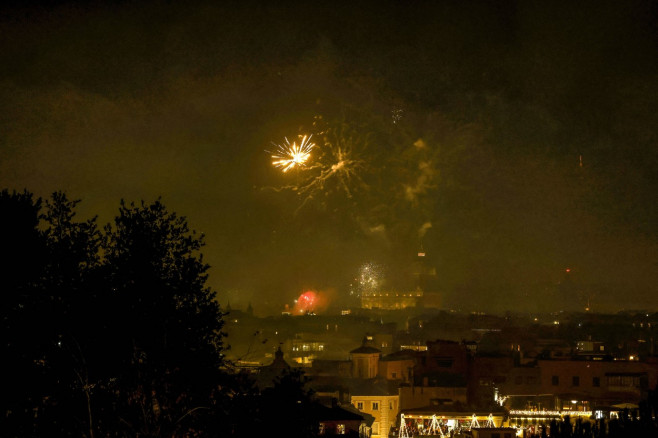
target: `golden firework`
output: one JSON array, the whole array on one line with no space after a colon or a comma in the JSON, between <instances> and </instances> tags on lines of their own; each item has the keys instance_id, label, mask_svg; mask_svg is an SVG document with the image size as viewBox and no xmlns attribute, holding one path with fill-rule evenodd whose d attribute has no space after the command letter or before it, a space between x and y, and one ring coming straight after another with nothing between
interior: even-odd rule
<instances>
[{"instance_id":1,"label":"golden firework","mask_svg":"<svg viewBox=\"0 0 658 438\"><path fill-rule=\"evenodd\" d=\"M311 140L312 135L299 136L301 139L299 145L295 142L291 144L286 137L284 144L274 144L278 149L272 153L272 164L276 167L281 169L284 173L294 168L305 166L306 162L309 160L311 152L315 145Z\"/></svg>"}]
</instances>

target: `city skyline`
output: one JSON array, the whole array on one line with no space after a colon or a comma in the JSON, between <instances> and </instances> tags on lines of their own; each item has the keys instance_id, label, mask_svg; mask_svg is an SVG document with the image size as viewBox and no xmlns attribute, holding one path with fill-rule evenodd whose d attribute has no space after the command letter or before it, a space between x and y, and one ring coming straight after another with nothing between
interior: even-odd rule
<instances>
[{"instance_id":1,"label":"city skyline","mask_svg":"<svg viewBox=\"0 0 658 438\"><path fill-rule=\"evenodd\" d=\"M221 5L202 1L184 5L153 3L92 2L82 6L67 2L3 6L0 18L0 172L3 188L30 191L43 198L60 189L80 202L77 215L108 223L116 213L120 200L150 202L158 198L206 236L205 261L211 265L209 283L218 293L220 302L273 313L308 289L336 297L345 294L364 263L383 265L390 282L398 287L420 250L432 261L444 308L502 311L511 308L530 311L592 302L597 311L658 307L657 179L658 9L653 2L530 4L526 2L417 3L371 2L345 7L291 3L276 6L253 2ZM286 173L273 164L273 145L301 142L304 137L316 145Z\"/></svg>"}]
</instances>

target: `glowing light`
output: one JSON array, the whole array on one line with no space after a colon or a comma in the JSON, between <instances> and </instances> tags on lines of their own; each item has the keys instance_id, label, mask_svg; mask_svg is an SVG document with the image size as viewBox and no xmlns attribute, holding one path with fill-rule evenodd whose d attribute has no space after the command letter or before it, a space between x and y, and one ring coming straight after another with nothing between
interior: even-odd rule
<instances>
[{"instance_id":1,"label":"glowing light","mask_svg":"<svg viewBox=\"0 0 658 438\"><path fill-rule=\"evenodd\" d=\"M314 315L325 310L329 302L329 298L328 293L309 290L302 293L295 301L293 312L293 314L302 315L300 314Z\"/></svg>"},{"instance_id":2,"label":"glowing light","mask_svg":"<svg viewBox=\"0 0 658 438\"><path fill-rule=\"evenodd\" d=\"M361 157L365 156L370 136L344 122L338 122L330 126L323 121L321 116L316 116L313 126L314 131L313 135L320 135L322 140L317 145L311 141L312 135L299 136L301 141L291 143L286 137L282 144L271 143L277 148L271 152L272 164L285 173L294 169L296 173L296 181L292 184L277 188L269 187L276 191L293 191L300 195L300 203L297 207L295 214L308 204L315 203L325 207L330 203L345 197L352 199L370 189L362 177L373 171ZM356 200L349 205L356 205Z\"/></svg>"},{"instance_id":3,"label":"glowing light","mask_svg":"<svg viewBox=\"0 0 658 438\"><path fill-rule=\"evenodd\" d=\"M273 161L272 164L276 167L281 169L284 173L294 168L305 166L310 157L312 149L316 146L311 141L312 135L300 136L301 140L298 146L296 142L290 143L287 138L284 138L285 144L272 144L278 148L275 152L271 152Z\"/></svg>"},{"instance_id":4,"label":"glowing light","mask_svg":"<svg viewBox=\"0 0 658 438\"><path fill-rule=\"evenodd\" d=\"M393 110L392 109L391 113L393 124L397 124L402 119L402 115L404 111L401 109L397 108Z\"/></svg>"},{"instance_id":5,"label":"glowing light","mask_svg":"<svg viewBox=\"0 0 658 438\"><path fill-rule=\"evenodd\" d=\"M578 411L568 410L564 411L546 410L510 410L509 413L512 416L520 416L534 418L539 418L562 417L566 415L572 416L577 416L588 417L592 415L592 411Z\"/></svg>"},{"instance_id":6,"label":"glowing light","mask_svg":"<svg viewBox=\"0 0 658 438\"><path fill-rule=\"evenodd\" d=\"M362 295L367 295L375 293L381 289L383 282L382 267L373 263L365 263L360 267L358 282L359 286L359 290Z\"/></svg>"}]
</instances>

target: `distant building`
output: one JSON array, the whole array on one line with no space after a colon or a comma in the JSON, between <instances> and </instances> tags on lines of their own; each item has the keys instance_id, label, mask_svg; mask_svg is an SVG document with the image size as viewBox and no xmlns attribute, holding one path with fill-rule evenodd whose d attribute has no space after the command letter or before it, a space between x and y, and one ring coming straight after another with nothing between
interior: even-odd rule
<instances>
[{"instance_id":1,"label":"distant building","mask_svg":"<svg viewBox=\"0 0 658 438\"><path fill-rule=\"evenodd\" d=\"M326 335L311 334L305 333L297 333L292 339L288 341L290 345L291 357L294 362L302 366L311 366L312 362L319 356L323 355L326 350L326 343L325 339Z\"/></svg>"},{"instance_id":2,"label":"distant building","mask_svg":"<svg viewBox=\"0 0 658 438\"><path fill-rule=\"evenodd\" d=\"M369 434L369 430L372 423L372 419L366 420L365 416L346 407L344 408L335 404L330 407L328 407L319 404L315 406L315 414L319 424L318 431L318 436L335 436L358 437L368 438Z\"/></svg>"},{"instance_id":3,"label":"distant building","mask_svg":"<svg viewBox=\"0 0 658 438\"><path fill-rule=\"evenodd\" d=\"M593 360L601 360L608 356L609 354L605 347L604 343L599 341L586 340L582 341L577 341L576 346L576 356L582 357Z\"/></svg>"},{"instance_id":4,"label":"distant building","mask_svg":"<svg viewBox=\"0 0 658 438\"><path fill-rule=\"evenodd\" d=\"M365 309L398 310L409 308L424 307L441 308L441 301L438 286L436 268L430 265L428 254L421 249L410 263L404 270L396 285L386 288L369 289L361 292L361 307Z\"/></svg>"},{"instance_id":5,"label":"distant building","mask_svg":"<svg viewBox=\"0 0 658 438\"><path fill-rule=\"evenodd\" d=\"M290 371L291 367L283 358L284 354L280 347L276 350L273 362L269 365L260 367L256 378L257 384L260 388L270 387L274 386L275 380Z\"/></svg>"},{"instance_id":6,"label":"distant building","mask_svg":"<svg viewBox=\"0 0 658 438\"><path fill-rule=\"evenodd\" d=\"M372 336L372 345L376 348L380 349L383 355L393 353L394 338L392 333L374 333Z\"/></svg>"},{"instance_id":7,"label":"distant building","mask_svg":"<svg viewBox=\"0 0 658 438\"><path fill-rule=\"evenodd\" d=\"M623 403L632 403L637 404L648 396L648 391L655 388L658 383L658 370L655 365L643 362L631 361L592 361L582 360L558 361L540 360L537 364L540 371L540 391L545 394L549 393L554 395L554 408L560 410L583 406L583 410L591 410L597 407L613 405Z\"/></svg>"},{"instance_id":8,"label":"distant building","mask_svg":"<svg viewBox=\"0 0 658 438\"><path fill-rule=\"evenodd\" d=\"M400 404L403 409L413 409L431 407L453 410L455 406L463 406L467 404L467 388L465 380L457 381L449 380L434 383L432 386L414 386L416 385L402 386L399 388Z\"/></svg>"},{"instance_id":9,"label":"distant building","mask_svg":"<svg viewBox=\"0 0 658 438\"><path fill-rule=\"evenodd\" d=\"M414 375L413 371L416 364L417 354L414 350L402 350L383 357L379 360L379 376L388 380L397 380L403 383L408 383L412 381Z\"/></svg>"},{"instance_id":10,"label":"distant building","mask_svg":"<svg viewBox=\"0 0 658 438\"><path fill-rule=\"evenodd\" d=\"M419 289L414 290L404 291L387 290L385 291L365 292L361 294L361 307L365 309L398 310L417 306L423 295L423 291Z\"/></svg>"},{"instance_id":11,"label":"distant building","mask_svg":"<svg viewBox=\"0 0 658 438\"><path fill-rule=\"evenodd\" d=\"M372 438L384 438L388 437L391 426L395 425L396 417L399 411L399 398L397 387L393 382L371 380L355 383L351 389L351 402L354 407L360 411L373 416L374 420L372 424Z\"/></svg>"},{"instance_id":12,"label":"distant building","mask_svg":"<svg viewBox=\"0 0 658 438\"><path fill-rule=\"evenodd\" d=\"M437 340L427 342L427 350L419 352L414 352L415 358L415 363L409 383L401 385L399 390L400 396L400 402L403 409L420 408L431 406L443 406L465 405L468 400L468 379L470 368L470 352L463 344L453 341Z\"/></svg>"},{"instance_id":13,"label":"distant building","mask_svg":"<svg viewBox=\"0 0 658 438\"><path fill-rule=\"evenodd\" d=\"M415 289L423 292L419 302L422 307L431 308L442 308L441 296L439 289L437 273L436 269L431 261L431 255L426 252L421 248L417 254L417 256L412 264L411 271Z\"/></svg>"},{"instance_id":14,"label":"distant building","mask_svg":"<svg viewBox=\"0 0 658 438\"><path fill-rule=\"evenodd\" d=\"M658 383L658 368L653 363L634 361L599 360L537 360L534 365L516 366L512 357L476 357L471 378L471 386L474 400L482 403L492 396L509 408L514 410L589 411L624 403L638 404L640 400L647 399L649 389L655 388Z\"/></svg>"},{"instance_id":15,"label":"distant building","mask_svg":"<svg viewBox=\"0 0 658 438\"><path fill-rule=\"evenodd\" d=\"M381 350L374 348L367 338L364 338L362 346L351 351L350 352L352 363L352 376L357 378L370 379L377 377L379 360L381 356Z\"/></svg>"},{"instance_id":16,"label":"distant building","mask_svg":"<svg viewBox=\"0 0 658 438\"><path fill-rule=\"evenodd\" d=\"M314 360L311 368L307 370L308 374L320 377L332 376L341 377L351 377L353 368L352 361L348 360Z\"/></svg>"},{"instance_id":17,"label":"distant building","mask_svg":"<svg viewBox=\"0 0 658 438\"><path fill-rule=\"evenodd\" d=\"M463 343L445 340L427 341L427 350L419 353L418 360L415 371L415 385L432 386L426 382L441 377L436 376L447 375L461 376L461 380L465 380L469 372L471 356L470 351Z\"/></svg>"}]
</instances>

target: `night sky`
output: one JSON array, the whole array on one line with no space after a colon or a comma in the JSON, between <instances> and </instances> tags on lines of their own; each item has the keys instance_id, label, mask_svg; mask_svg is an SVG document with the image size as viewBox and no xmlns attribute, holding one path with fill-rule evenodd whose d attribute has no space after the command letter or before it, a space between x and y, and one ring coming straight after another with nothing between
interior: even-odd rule
<instances>
[{"instance_id":1,"label":"night sky","mask_svg":"<svg viewBox=\"0 0 658 438\"><path fill-rule=\"evenodd\" d=\"M409 267L421 249L437 273L436 287L446 308L487 311L518 310L529 311L583 308L589 297L594 311L658 308L658 3L649 0L608 2L458 1L300 2L147 2L23 3L0 7L0 186L46 196L59 189L80 200L80 217L98 216L101 224L111 221L121 199L153 201L158 198L206 235L205 260L212 266L209 284L218 291L221 303L244 308L250 301L258 314L278 310L308 287L336 298L345 293L364 262L381 265L386 289L405 289ZM274 143L299 141L307 133L316 145L306 167L285 173L271 165Z\"/></svg>"}]
</instances>

